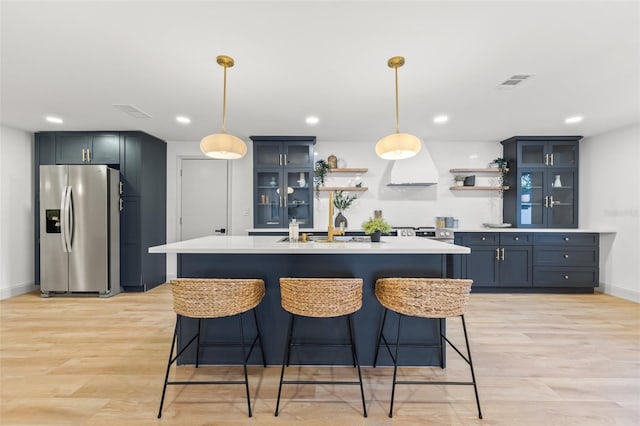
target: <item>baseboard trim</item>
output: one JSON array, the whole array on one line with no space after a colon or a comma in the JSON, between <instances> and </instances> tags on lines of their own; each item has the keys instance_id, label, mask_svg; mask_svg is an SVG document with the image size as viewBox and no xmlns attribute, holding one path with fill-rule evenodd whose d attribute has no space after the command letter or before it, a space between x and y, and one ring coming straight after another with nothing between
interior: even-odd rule
<instances>
[{"instance_id":1,"label":"baseboard trim","mask_svg":"<svg viewBox=\"0 0 640 426\"><path fill-rule=\"evenodd\" d=\"M640 291L631 290L623 288L616 286L604 284L601 283L599 287L596 288L597 291L617 297L621 298L638 303L640 303Z\"/></svg>"},{"instance_id":2,"label":"baseboard trim","mask_svg":"<svg viewBox=\"0 0 640 426\"><path fill-rule=\"evenodd\" d=\"M14 285L10 287L0 289L0 300L6 299L31 292L39 288L33 283L26 283Z\"/></svg>"}]
</instances>

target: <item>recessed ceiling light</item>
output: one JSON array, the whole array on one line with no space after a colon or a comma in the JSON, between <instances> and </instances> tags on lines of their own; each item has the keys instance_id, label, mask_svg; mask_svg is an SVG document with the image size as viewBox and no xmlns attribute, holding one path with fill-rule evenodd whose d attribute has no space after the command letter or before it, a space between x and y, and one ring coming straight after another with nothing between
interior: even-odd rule
<instances>
[{"instance_id":1,"label":"recessed ceiling light","mask_svg":"<svg viewBox=\"0 0 640 426\"><path fill-rule=\"evenodd\" d=\"M63 122L63 120L61 118L52 116L48 116L45 118L48 122L52 123L57 124L62 124Z\"/></svg>"},{"instance_id":2,"label":"recessed ceiling light","mask_svg":"<svg viewBox=\"0 0 640 426\"><path fill-rule=\"evenodd\" d=\"M439 115L435 117L434 116L433 122L438 124L445 123L449 120L449 117L445 115Z\"/></svg>"},{"instance_id":3,"label":"recessed ceiling light","mask_svg":"<svg viewBox=\"0 0 640 426\"><path fill-rule=\"evenodd\" d=\"M191 122L190 118L189 118L185 116L177 116L176 119L176 121L182 124L188 124Z\"/></svg>"},{"instance_id":4,"label":"recessed ceiling light","mask_svg":"<svg viewBox=\"0 0 640 426\"><path fill-rule=\"evenodd\" d=\"M314 125L319 123L319 118L316 116L308 116L305 121L306 121L306 123L310 125Z\"/></svg>"},{"instance_id":5,"label":"recessed ceiling light","mask_svg":"<svg viewBox=\"0 0 640 426\"><path fill-rule=\"evenodd\" d=\"M565 121L566 124L573 124L581 122L583 119L583 117L581 116L572 116L565 119Z\"/></svg>"}]
</instances>

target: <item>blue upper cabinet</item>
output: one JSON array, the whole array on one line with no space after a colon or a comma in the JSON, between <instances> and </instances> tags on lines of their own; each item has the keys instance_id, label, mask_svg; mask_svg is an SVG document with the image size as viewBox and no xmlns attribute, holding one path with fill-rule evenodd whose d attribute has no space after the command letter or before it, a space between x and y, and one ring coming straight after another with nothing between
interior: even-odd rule
<instances>
[{"instance_id":1,"label":"blue upper cabinet","mask_svg":"<svg viewBox=\"0 0 640 426\"><path fill-rule=\"evenodd\" d=\"M120 163L120 140L118 132L56 132L56 148L55 152L56 164L100 164L115 165Z\"/></svg>"},{"instance_id":2,"label":"blue upper cabinet","mask_svg":"<svg viewBox=\"0 0 640 426\"><path fill-rule=\"evenodd\" d=\"M505 185L510 186L510 190L505 191L503 199L503 220L518 227L541 228L578 228L578 142L582 136L552 136L548 137L530 136L518 136L502 141L504 157L508 162L509 171L505 179Z\"/></svg>"},{"instance_id":3,"label":"blue upper cabinet","mask_svg":"<svg viewBox=\"0 0 640 426\"><path fill-rule=\"evenodd\" d=\"M313 227L313 188L314 164L313 147L315 143L315 137L275 136L252 136L253 145L254 227L259 228L284 228L292 219L296 219L302 228Z\"/></svg>"}]
</instances>

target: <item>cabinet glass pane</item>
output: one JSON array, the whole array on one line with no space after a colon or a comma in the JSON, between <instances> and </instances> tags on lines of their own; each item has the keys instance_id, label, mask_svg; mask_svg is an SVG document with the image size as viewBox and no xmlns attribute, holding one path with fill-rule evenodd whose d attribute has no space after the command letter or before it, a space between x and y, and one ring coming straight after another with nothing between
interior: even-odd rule
<instances>
[{"instance_id":1,"label":"cabinet glass pane","mask_svg":"<svg viewBox=\"0 0 640 426\"><path fill-rule=\"evenodd\" d=\"M281 208L282 200L280 196L280 188L279 190L280 177L279 172L259 172L256 176L257 181L256 194L257 199L255 201L257 207L254 213L256 215L256 223L262 225L282 225Z\"/></svg>"},{"instance_id":2,"label":"cabinet glass pane","mask_svg":"<svg viewBox=\"0 0 640 426\"><path fill-rule=\"evenodd\" d=\"M552 177L551 186L551 194L549 204L550 224L557 225L573 225L574 221L575 197L575 172L565 171L567 172L555 172Z\"/></svg>"},{"instance_id":3,"label":"cabinet glass pane","mask_svg":"<svg viewBox=\"0 0 640 426\"><path fill-rule=\"evenodd\" d=\"M254 144L254 148L255 164L263 166L281 166L281 148L280 144L275 143L273 144Z\"/></svg>"},{"instance_id":4,"label":"cabinet glass pane","mask_svg":"<svg viewBox=\"0 0 640 426\"><path fill-rule=\"evenodd\" d=\"M544 190L544 172L520 172L520 201L519 206L520 224L525 225L539 225L543 224L545 207L544 206L545 197Z\"/></svg>"},{"instance_id":5,"label":"cabinet glass pane","mask_svg":"<svg viewBox=\"0 0 640 426\"><path fill-rule=\"evenodd\" d=\"M289 222L294 218L302 225L311 224L311 220L310 209L313 186L310 187L310 172L291 171L287 173L286 179L287 191L287 218Z\"/></svg>"},{"instance_id":6,"label":"cabinet glass pane","mask_svg":"<svg viewBox=\"0 0 640 426\"><path fill-rule=\"evenodd\" d=\"M312 160L310 157L310 149L308 144L288 144L286 150L286 166L307 166L311 164Z\"/></svg>"},{"instance_id":7,"label":"cabinet glass pane","mask_svg":"<svg viewBox=\"0 0 640 426\"><path fill-rule=\"evenodd\" d=\"M553 144L551 148L552 158L552 166L576 166L576 144Z\"/></svg>"},{"instance_id":8,"label":"cabinet glass pane","mask_svg":"<svg viewBox=\"0 0 640 426\"><path fill-rule=\"evenodd\" d=\"M545 164L545 159L544 144L540 144L524 145L523 143L522 149L522 153L521 164L537 164L541 165Z\"/></svg>"}]
</instances>

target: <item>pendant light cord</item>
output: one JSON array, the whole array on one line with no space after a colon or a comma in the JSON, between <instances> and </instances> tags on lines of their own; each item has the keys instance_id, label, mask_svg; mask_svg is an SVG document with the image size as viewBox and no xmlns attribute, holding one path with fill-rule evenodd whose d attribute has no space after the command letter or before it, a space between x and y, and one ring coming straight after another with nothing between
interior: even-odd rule
<instances>
[{"instance_id":1,"label":"pendant light cord","mask_svg":"<svg viewBox=\"0 0 640 426\"><path fill-rule=\"evenodd\" d=\"M224 70L224 83L223 96L223 104L222 125L222 133L226 133L226 98L227 88L226 90L227 84L226 85L227 79L227 66L223 66Z\"/></svg>"},{"instance_id":2,"label":"pendant light cord","mask_svg":"<svg viewBox=\"0 0 640 426\"><path fill-rule=\"evenodd\" d=\"M400 133L399 128L399 113L398 82L398 67L395 67L395 91L396 111L396 133Z\"/></svg>"}]
</instances>

